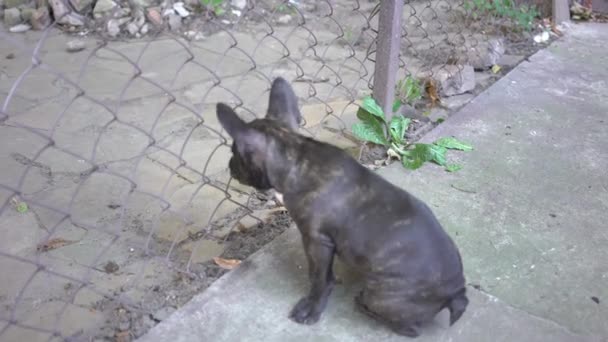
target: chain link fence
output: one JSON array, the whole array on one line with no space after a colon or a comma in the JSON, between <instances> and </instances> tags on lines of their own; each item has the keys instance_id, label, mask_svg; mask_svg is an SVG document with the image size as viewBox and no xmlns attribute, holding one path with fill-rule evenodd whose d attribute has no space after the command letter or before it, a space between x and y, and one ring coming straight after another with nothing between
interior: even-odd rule
<instances>
[{"instance_id":1,"label":"chain link fence","mask_svg":"<svg viewBox=\"0 0 608 342\"><path fill-rule=\"evenodd\" d=\"M227 169L230 151L228 138L215 119L215 104L220 101L231 104L243 118L252 119L264 114L272 80L280 75L293 83L305 121L301 133L336 144L361 157L361 150L348 131L356 119L357 101L374 90L379 1L212 1L190 2L49 0L45 1L5 0L0 4L5 26L0 31L0 232L3 237L0 243L0 341L131 341L146 332L232 267L289 227L289 216L271 194L258 193L230 179ZM464 103L501 73L488 70L506 55L522 59L534 49L528 33L494 12L474 12L470 2L447 0L404 1L396 79L416 78L423 98L407 105L416 121L412 134L436 124L436 118ZM404 88L400 82L395 96L402 99Z\"/></svg>"}]
</instances>

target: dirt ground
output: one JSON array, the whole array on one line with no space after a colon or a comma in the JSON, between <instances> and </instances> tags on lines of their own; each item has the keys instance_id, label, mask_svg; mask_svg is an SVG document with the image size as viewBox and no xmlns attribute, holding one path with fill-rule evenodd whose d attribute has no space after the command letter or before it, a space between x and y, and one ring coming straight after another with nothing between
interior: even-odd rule
<instances>
[{"instance_id":1,"label":"dirt ground","mask_svg":"<svg viewBox=\"0 0 608 342\"><path fill-rule=\"evenodd\" d=\"M80 340L131 341L162 320L227 271L212 258L243 260L286 229L290 223L288 215L269 194L258 194L230 179L226 171L230 150L224 142L214 115L215 102L224 101L239 107L238 112L248 120L264 111L270 78L281 76L293 81L306 122L303 133L344 147L367 165L385 157L382 148L361 148L344 134L356 120L357 100L369 93L374 63L367 58L372 35L362 14L369 13L375 4L362 1L355 11L352 1L336 1L331 16L323 6L304 1L306 24L297 21L295 12L281 13L267 21L259 13L213 30L203 30L207 37L199 42L164 35L148 40L106 42L93 35L82 37L87 49L78 53L66 53L65 44L76 37L55 30L14 35L0 30L0 102L3 106L0 122L0 229L0 273L5 274L0 291L1 321L17 323L0 325L1 340L45 341L54 333ZM448 117L540 46L527 39L506 45L507 60L500 73L476 72L475 90L442 100L444 107L430 110L427 119L416 122L408 133L412 141ZM410 32L407 41L422 50L433 51L426 41L444 42L446 34L431 23L451 18L437 9L431 14L425 6L441 7L441 1L411 5L425 25L416 25L410 16L404 28ZM405 49L400 75L422 73L428 66ZM32 67L32 50L35 46L42 66ZM285 14L293 17L284 25L276 20ZM446 63L441 56L434 63Z\"/></svg>"}]
</instances>

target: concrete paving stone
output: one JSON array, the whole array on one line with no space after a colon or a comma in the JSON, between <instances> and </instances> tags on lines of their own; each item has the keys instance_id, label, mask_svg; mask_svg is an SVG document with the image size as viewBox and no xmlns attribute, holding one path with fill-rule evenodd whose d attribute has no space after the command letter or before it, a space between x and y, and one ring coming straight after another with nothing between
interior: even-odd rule
<instances>
[{"instance_id":1,"label":"concrete paving stone","mask_svg":"<svg viewBox=\"0 0 608 342\"><path fill-rule=\"evenodd\" d=\"M308 287L305 259L298 230L293 227L225 276L138 340L142 342L163 340L169 338L176 341L198 341L203 340L226 341L241 341L245 339L251 341L368 341L373 340L400 341L404 339L355 310L353 299L357 292L358 280L337 264L336 274L343 279L345 285L336 286L326 310L318 323L310 326L296 324L287 318L288 311L305 293ZM600 341L595 339L573 334L563 327L513 308L498 299L469 288L470 306L458 323L448 328L446 315L443 311L434 322L423 330L423 335L416 339L422 341L485 341L491 330L492 340L499 341L523 340L528 341Z\"/></svg>"},{"instance_id":2,"label":"concrete paving stone","mask_svg":"<svg viewBox=\"0 0 608 342\"><path fill-rule=\"evenodd\" d=\"M215 219L222 217L240 207L230 201L226 201L226 193L216 188L209 185L200 186L200 184L185 185L177 191L168 199L172 204L172 209L176 212L168 212L160 217L159 226L155 229L154 234L158 238L169 241L175 241L179 242L188 237L187 232L194 233L206 227L209 222ZM238 200L239 196L244 198L240 201L247 201L245 196L233 193L233 199ZM186 225L184 220L191 220L194 224Z\"/></svg>"},{"instance_id":3,"label":"concrete paving stone","mask_svg":"<svg viewBox=\"0 0 608 342\"><path fill-rule=\"evenodd\" d=\"M606 31L593 26L578 26L570 36L533 56L530 63L523 63L460 111L423 138L426 143L443 136L455 136L472 144L476 151L469 153L451 153L449 159L464 166L463 170L449 175L437 167L429 166L417 172L405 172L398 164L380 171L386 178L429 202L461 248L469 280L512 305L535 315L547 318L578 332L608 335L604 322L608 314L604 307L593 302L590 297L602 298L608 296L605 286L608 270L602 260L608 258L605 249L598 247L607 240L602 218L608 199L602 170L608 166L608 154L596 147L608 143L608 136L597 126L605 123L608 103L599 94L608 91L605 79L607 73L599 60L582 60L571 51L600 57L603 48L597 39L605 39Z\"/></svg>"},{"instance_id":4,"label":"concrete paving stone","mask_svg":"<svg viewBox=\"0 0 608 342\"><path fill-rule=\"evenodd\" d=\"M186 251L190 254L189 257L192 263L203 263L210 260L214 257L221 255L225 247L225 246L215 241L207 240L200 240L189 242L183 245L182 249Z\"/></svg>"},{"instance_id":5,"label":"concrete paving stone","mask_svg":"<svg viewBox=\"0 0 608 342\"><path fill-rule=\"evenodd\" d=\"M13 308L14 301L19 292L26 283L36 268L33 264L27 263L11 258L0 258L0 265L6 274L11 274L11 276L6 278L0 290L0 301L4 307L0 317L6 317L7 311Z\"/></svg>"},{"instance_id":6,"label":"concrete paving stone","mask_svg":"<svg viewBox=\"0 0 608 342\"><path fill-rule=\"evenodd\" d=\"M51 330L57 328L64 334L68 336L76 333L82 329L85 330L99 325L104 319L103 315L99 312L70 304L60 317L64 318L58 322L56 320L62 309L65 304L60 301L48 301L37 305L38 307L27 314L26 317L17 317L24 324L37 327L41 329L47 329ZM79 326L72 324L61 322L73 322L78 320Z\"/></svg>"},{"instance_id":7,"label":"concrete paving stone","mask_svg":"<svg viewBox=\"0 0 608 342\"><path fill-rule=\"evenodd\" d=\"M53 336L49 333L45 332L41 332L29 329L18 327L13 325L4 332L3 337L8 341L12 341L25 340L33 342L41 342L48 341Z\"/></svg>"},{"instance_id":8,"label":"concrete paving stone","mask_svg":"<svg viewBox=\"0 0 608 342\"><path fill-rule=\"evenodd\" d=\"M356 112L358 108L356 104L349 101L332 101L334 102L308 104L301 106L300 110L303 117L306 121L305 127L309 128L317 125L321 123L325 120L337 120L331 116L335 116L341 118L344 112ZM327 113L331 111L331 115Z\"/></svg>"}]
</instances>

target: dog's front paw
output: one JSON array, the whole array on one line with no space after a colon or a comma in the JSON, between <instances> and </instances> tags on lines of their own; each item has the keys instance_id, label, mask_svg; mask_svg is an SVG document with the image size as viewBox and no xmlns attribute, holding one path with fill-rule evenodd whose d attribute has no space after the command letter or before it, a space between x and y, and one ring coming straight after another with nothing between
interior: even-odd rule
<instances>
[{"instance_id":1,"label":"dog's front paw","mask_svg":"<svg viewBox=\"0 0 608 342\"><path fill-rule=\"evenodd\" d=\"M321 310L319 310L319 305L311 300L307 297L304 297L297 303L289 314L289 318L298 323L303 324L311 325L315 323L319 320L321 314Z\"/></svg>"}]
</instances>

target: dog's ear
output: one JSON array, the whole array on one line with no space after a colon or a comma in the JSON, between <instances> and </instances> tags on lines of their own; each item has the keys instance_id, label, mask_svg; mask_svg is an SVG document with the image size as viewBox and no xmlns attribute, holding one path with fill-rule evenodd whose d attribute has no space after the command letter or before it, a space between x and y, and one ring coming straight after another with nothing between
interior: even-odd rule
<instances>
[{"instance_id":1,"label":"dog's ear","mask_svg":"<svg viewBox=\"0 0 608 342\"><path fill-rule=\"evenodd\" d=\"M285 79L278 77L273 81L270 93L267 117L280 122L287 127L294 131L298 129L298 127L302 120L301 114L298 108L298 100L291 86Z\"/></svg>"},{"instance_id":2,"label":"dog's ear","mask_svg":"<svg viewBox=\"0 0 608 342\"><path fill-rule=\"evenodd\" d=\"M229 106L223 103L217 103L216 110L216 114L219 121L222 126L232 138L236 140L238 136L242 135L247 129L247 124L242 120L238 116Z\"/></svg>"},{"instance_id":3,"label":"dog's ear","mask_svg":"<svg viewBox=\"0 0 608 342\"><path fill-rule=\"evenodd\" d=\"M222 126L233 139L236 145L239 154L244 155L249 154L253 154L254 162L261 163L266 148L267 140L264 134L250 127L242 120L238 116L228 105L219 102L216 107L216 114L219 121Z\"/></svg>"}]
</instances>

